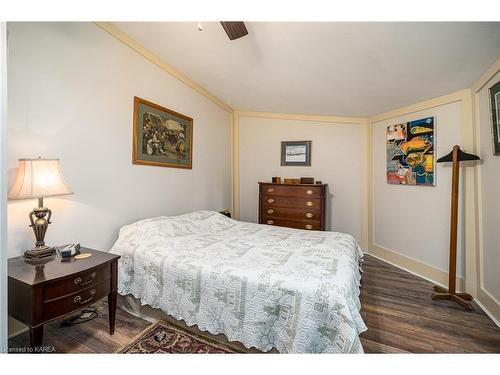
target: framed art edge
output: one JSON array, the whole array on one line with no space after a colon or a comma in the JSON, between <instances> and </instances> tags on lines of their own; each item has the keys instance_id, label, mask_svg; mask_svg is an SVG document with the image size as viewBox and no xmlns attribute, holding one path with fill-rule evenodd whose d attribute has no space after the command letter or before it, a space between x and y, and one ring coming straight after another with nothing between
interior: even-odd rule
<instances>
[{"instance_id":1,"label":"framed art edge","mask_svg":"<svg viewBox=\"0 0 500 375\"><path fill-rule=\"evenodd\" d=\"M184 165L175 164L171 163L164 163L147 161L137 160L133 160L133 164L136 165L154 166L159 167L182 168L180 169L192 169L192 163Z\"/></svg>"},{"instance_id":2,"label":"framed art edge","mask_svg":"<svg viewBox=\"0 0 500 375\"><path fill-rule=\"evenodd\" d=\"M134 100L133 119L133 132L132 153L132 163L134 164L138 164L137 161L137 117L138 112L139 98L136 96L134 96Z\"/></svg>"},{"instance_id":3,"label":"framed art edge","mask_svg":"<svg viewBox=\"0 0 500 375\"><path fill-rule=\"evenodd\" d=\"M491 129L492 149L493 155L497 156L500 155L500 135L496 123L500 121L500 119L496 117L495 113L494 104L494 98L493 89L496 88L498 91L499 96L500 94L500 80L488 88L488 97L489 117Z\"/></svg>"}]
</instances>

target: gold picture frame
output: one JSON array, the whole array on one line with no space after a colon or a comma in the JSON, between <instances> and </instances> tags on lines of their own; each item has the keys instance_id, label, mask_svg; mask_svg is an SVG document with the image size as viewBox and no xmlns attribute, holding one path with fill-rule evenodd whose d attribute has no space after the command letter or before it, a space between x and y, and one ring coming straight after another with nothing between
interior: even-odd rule
<instances>
[{"instance_id":1,"label":"gold picture frame","mask_svg":"<svg viewBox=\"0 0 500 375\"><path fill-rule=\"evenodd\" d=\"M194 119L138 97L134 97L132 164L166 167L192 169L193 122Z\"/></svg>"}]
</instances>

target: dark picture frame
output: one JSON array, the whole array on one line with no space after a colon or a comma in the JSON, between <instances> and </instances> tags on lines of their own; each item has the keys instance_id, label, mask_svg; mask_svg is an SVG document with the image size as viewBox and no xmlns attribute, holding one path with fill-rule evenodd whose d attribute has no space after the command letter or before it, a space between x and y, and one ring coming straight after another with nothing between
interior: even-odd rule
<instances>
[{"instance_id":1,"label":"dark picture frame","mask_svg":"<svg viewBox=\"0 0 500 375\"><path fill-rule=\"evenodd\" d=\"M194 119L138 97L134 97L133 132L132 164L178 168L192 169L193 122Z\"/></svg>"},{"instance_id":2,"label":"dark picture frame","mask_svg":"<svg viewBox=\"0 0 500 375\"><path fill-rule=\"evenodd\" d=\"M282 141L281 144L281 166L311 166L311 149L312 141Z\"/></svg>"},{"instance_id":3,"label":"dark picture frame","mask_svg":"<svg viewBox=\"0 0 500 375\"><path fill-rule=\"evenodd\" d=\"M499 81L489 89L490 100L490 104L492 127L492 133L493 155L500 155L500 81Z\"/></svg>"}]
</instances>

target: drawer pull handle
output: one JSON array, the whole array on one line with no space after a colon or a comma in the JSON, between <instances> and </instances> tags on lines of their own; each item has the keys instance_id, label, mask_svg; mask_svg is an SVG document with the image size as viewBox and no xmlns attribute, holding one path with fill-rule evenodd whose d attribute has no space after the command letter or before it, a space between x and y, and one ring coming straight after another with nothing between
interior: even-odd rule
<instances>
[{"instance_id":1,"label":"drawer pull handle","mask_svg":"<svg viewBox=\"0 0 500 375\"><path fill-rule=\"evenodd\" d=\"M274 188L268 188L268 190L266 191L270 192L274 192Z\"/></svg>"},{"instance_id":2,"label":"drawer pull handle","mask_svg":"<svg viewBox=\"0 0 500 375\"><path fill-rule=\"evenodd\" d=\"M90 294L89 298L86 298L88 299L82 301L81 296L79 295L73 298L75 303L80 303L78 304L83 305L89 302L93 299L96 292L96 290L95 289L91 289L89 294Z\"/></svg>"},{"instance_id":3,"label":"drawer pull handle","mask_svg":"<svg viewBox=\"0 0 500 375\"><path fill-rule=\"evenodd\" d=\"M92 282L93 282L96 277L96 272L92 272L92 273L87 281L83 282L81 281L83 280L79 277L74 280L74 283L77 285L84 286L89 284Z\"/></svg>"},{"instance_id":4,"label":"drawer pull handle","mask_svg":"<svg viewBox=\"0 0 500 375\"><path fill-rule=\"evenodd\" d=\"M308 190L307 189L306 194L311 195L313 194L313 190Z\"/></svg>"},{"instance_id":5,"label":"drawer pull handle","mask_svg":"<svg viewBox=\"0 0 500 375\"><path fill-rule=\"evenodd\" d=\"M272 209L270 209L266 211L268 212L266 213L270 214L274 213L274 210Z\"/></svg>"},{"instance_id":6,"label":"drawer pull handle","mask_svg":"<svg viewBox=\"0 0 500 375\"><path fill-rule=\"evenodd\" d=\"M311 201L309 201L305 204L309 207L313 206L313 202Z\"/></svg>"},{"instance_id":7,"label":"drawer pull handle","mask_svg":"<svg viewBox=\"0 0 500 375\"><path fill-rule=\"evenodd\" d=\"M305 228L309 230L313 228L313 226L309 224L308 224L304 226L306 227Z\"/></svg>"},{"instance_id":8,"label":"drawer pull handle","mask_svg":"<svg viewBox=\"0 0 500 375\"><path fill-rule=\"evenodd\" d=\"M273 203L274 201L274 199L268 199L267 202L269 203Z\"/></svg>"},{"instance_id":9,"label":"drawer pull handle","mask_svg":"<svg viewBox=\"0 0 500 375\"><path fill-rule=\"evenodd\" d=\"M312 218L313 216L313 214L311 213L307 213L304 215L308 218Z\"/></svg>"},{"instance_id":10,"label":"drawer pull handle","mask_svg":"<svg viewBox=\"0 0 500 375\"><path fill-rule=\"evenodd\" d=\"M268 220L267 223L268 224L272 225L273 223L274 225L274 221L272 220Z\"/></svg>"}]
</instances>

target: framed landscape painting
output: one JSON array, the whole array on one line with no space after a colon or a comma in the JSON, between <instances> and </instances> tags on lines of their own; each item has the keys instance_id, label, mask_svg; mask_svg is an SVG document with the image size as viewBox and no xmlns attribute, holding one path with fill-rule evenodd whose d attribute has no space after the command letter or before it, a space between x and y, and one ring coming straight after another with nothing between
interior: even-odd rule
<instances>
[{"instance_id":1,"label":"framed landscape painting","mask_svg":"<svg viewBox=\"0 0 500 375\"><path fill-rule=\"evenodd\" d=\"M192 169L192 161L193 119L140 98L134 97L133 142L133 164L181 168Z\"/></svg>"},{"instance_id":2,"label":"framed landscape painting","mask_svg":"<svg viewBox=\"0 0 500 375\"><path fill-rule=\"evenodd\" d=\"M490 94L491 110L492 127L493 149L493 155L500 155L500 82L498 82L489 89Z\"/></svg>"},{"instance_id":3,"label":"framed landscape painting","mask_svg":"<svg viewBox=\"0 0 500 375\"><path fill-rule=\"evenodd\" d=\"M391 184L410 185L422 185L433 186L435 183L435 166L434 161L435 147L435 125L434 116L395 125L387 126L386 139L387 163L386 169L387 183Z\"/></svg>"}]
</instances>

